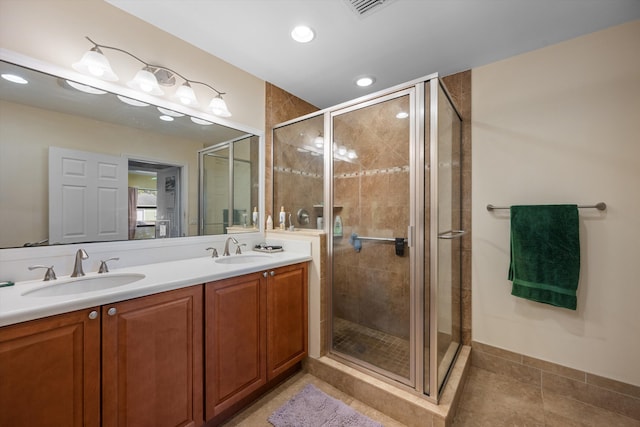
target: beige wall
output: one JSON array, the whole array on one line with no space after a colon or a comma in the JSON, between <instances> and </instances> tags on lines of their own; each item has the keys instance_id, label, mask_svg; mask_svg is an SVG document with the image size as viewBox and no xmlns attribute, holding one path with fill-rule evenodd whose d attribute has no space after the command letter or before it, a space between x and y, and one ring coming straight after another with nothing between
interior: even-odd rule
<instances>
[{"instance_id":1,"label":"beige wall","mask_svg":"<svg viewBox=\"0 0 640 427\"><path fill-rule=\"evenodd\" d=\"M636 268L640 257L640 62L640 20L474 69L472 75L473 104L473 337L476 341L640 386L640 309L640 279ZM577 312L532 302L511 296L507 274L509 259L509 219L508 212L490 213L484 208L489 202L498 205L555 203L590 204L602 201L607 203L608 211L580 210L581 266Z\"/></svg>"},{"instance_id":2,"label":"beige wall","mask_svg":"<svg viewBox=\"0 0 640 427\"><path fill-rule=\"evenodd\" d=\"M191 79L205 82L219 90L227 93L224 97L233 115L229 121L258 129L264 129L265 103L265 85L263 81L145 22L140 20L101 0L0 0L0 39L1 47L44 61L71 69L71 64L79 60L92 45L83 37L88 36L98 43L122 48L151 63L169 67ZM139 63L123 54L112 51L105 51L122 84L130 79L140 67ZM212 92L194 84L194 89L202 102L211 100Z\"/></svg>"}]
</instances>

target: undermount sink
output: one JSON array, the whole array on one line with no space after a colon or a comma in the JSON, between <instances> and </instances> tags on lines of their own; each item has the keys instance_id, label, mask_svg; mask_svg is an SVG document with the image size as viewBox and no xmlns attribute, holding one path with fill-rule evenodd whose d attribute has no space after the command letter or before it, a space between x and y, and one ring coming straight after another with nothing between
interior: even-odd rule
<instances>
[{"instance_id":1,"label":"undermount sink","mask_svg":"<svg viewBox=\"0 0 640 427\"><path fill-rule=\"evenodd\" d=\"M78 294L108 289L126 285L145 278L144 274L129 273L125 274L112 274L108 273L103 275L73 278L60 283L43 283L42 287L31 290L22 294L23 296L36 297L45 297L69 295Z\"/></svg>"},{"instance_id":2,"label":"undermount sink","mask_svg":"<svg viewBox=\"0 0 640 427\"><path fill-rule=\"evenodd\" d=\"M267 255L247 254L249 255L233 255L216 259L215 262L222 264L233 264L231 265L246 264L268 260L270 257Z\"/></svg>"}]
</instances>

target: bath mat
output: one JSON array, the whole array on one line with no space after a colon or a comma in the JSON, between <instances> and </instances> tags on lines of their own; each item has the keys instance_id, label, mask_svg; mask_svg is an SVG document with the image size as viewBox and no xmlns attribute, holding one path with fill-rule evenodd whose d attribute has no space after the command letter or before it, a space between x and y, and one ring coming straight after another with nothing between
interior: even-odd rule
<instances>
[{"instance_id":1,"label":"bath mat","mask_svg":"<svg viewBox=\"0 0 640 427\"><path fill-rule=\"evenodd\" d=\"M384 427L379 423L374 421L361 414L342 402L329 396L309 383L303 390L289 400L269 417L268 421L276 427Z\"/></svg>"}]
</instances>

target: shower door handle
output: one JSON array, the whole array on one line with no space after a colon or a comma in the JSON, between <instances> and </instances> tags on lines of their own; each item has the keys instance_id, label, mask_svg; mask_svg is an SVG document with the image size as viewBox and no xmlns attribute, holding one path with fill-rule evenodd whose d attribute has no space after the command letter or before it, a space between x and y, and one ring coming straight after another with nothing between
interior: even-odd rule
<instances>
[{"instance_id":1,"label":"shower door handle","mask_svg":"<svg viewBox=\"0 0 640 427\"><path fill-rule=\"evenodd\" d=\"M450 239L448 240L460 238L465 235L468 232L464 230L450 230L438 234L438 238L441 239Z\"/></svg>"}]
</instances>

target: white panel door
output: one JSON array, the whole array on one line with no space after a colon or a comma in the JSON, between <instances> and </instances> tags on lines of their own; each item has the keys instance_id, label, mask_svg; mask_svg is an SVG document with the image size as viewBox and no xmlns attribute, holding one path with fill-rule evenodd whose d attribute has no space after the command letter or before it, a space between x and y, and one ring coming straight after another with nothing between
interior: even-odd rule
<instances>
[{"instance_id":1,"label":"white panel door","mask_svg":"<svg viewBox=\"0 0 640 427\"><path fill-rule=\"evenodd\" d=\"M128 236L127 230L128 224L127 198L128 162L126 158L54 147L49 148L49 244L98 241L127 240Z\"/></svg>"}]
</instances>

